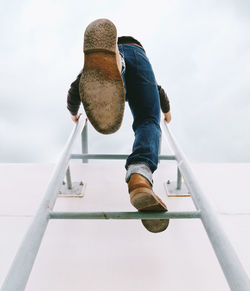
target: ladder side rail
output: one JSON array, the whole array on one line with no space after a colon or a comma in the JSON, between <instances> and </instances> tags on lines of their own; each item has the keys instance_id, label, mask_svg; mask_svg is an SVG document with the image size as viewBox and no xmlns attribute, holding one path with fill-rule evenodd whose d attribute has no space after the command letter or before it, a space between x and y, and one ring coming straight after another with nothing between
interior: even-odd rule
<instances>
[{"instance_id":1,"label":"ladder side rail","mask_svg":"<svg viewBox=\"0 0 250 291\"><path fill-rule=\"evenodd\" d=\"M200 213L201 219L203 224L214 250L231 290L245 291L250 290L250 282L247 274L238 258L236 253L220 224L218 220L217 215L213 209L213 208L202 191L186 157L178 145L166 122L164 120L164 130L167 140L175 154L179 169L191 194L192 199L197 209Z\"/></svg>"},{"instance_id":2,"label":"ladder side rail","mask_svg":"<svg viewBox=\"0 0 250 291\"><path fill-rule=\"evenodd\" d=\"M37 212L21 244L18 250L0 291L24 291L26 285L42 240L42 239L50 218L50 211L52 211L56 200L58 191L66 172L74 142L81 132L84 125L84 119L81 117L71 133L55 167L47 188L46 192Z\"/></svg>"}]
</instances>

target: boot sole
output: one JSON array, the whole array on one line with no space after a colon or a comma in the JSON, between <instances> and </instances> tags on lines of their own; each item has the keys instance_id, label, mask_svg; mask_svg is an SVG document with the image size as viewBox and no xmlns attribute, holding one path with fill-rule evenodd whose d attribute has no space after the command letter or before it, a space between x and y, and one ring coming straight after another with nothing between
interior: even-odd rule
<instances>
[{"instance_id":1,"label":"boot sole","mask_svg":"<svg viewBox=\"0 0 250 291\"><path fill-rule=\"evenodd\" d=\"M143 187L134 190L130 193L130 197L131 203L134 207L140 211L167 211L167 207L166 206L157 195L154 194L153 191L147 188ZM169 219L161 219L157 220L153 219L155 220L141 220L145 228L149 231L155 233L161 232L165 230L168 226L169 224Z\"/></svg>"},{"instance_id":2,"label":"boot sole","mask_svg":"<svg viewBox=\"0 0 250 291\"><path fill-rule=\"evenodd\" d=\"M79 88L80 95L84 108L89 120L95 129L99 132L105 134L113 133L120 128L123 116L125 103L125 92L121 75L117 64L116 55L117 35L116 28L112 22L106 19L100 19L91 23L86 29L84 37L84 48L85 58L83 71L80 79Z\"/></svg>"}]
</instances>

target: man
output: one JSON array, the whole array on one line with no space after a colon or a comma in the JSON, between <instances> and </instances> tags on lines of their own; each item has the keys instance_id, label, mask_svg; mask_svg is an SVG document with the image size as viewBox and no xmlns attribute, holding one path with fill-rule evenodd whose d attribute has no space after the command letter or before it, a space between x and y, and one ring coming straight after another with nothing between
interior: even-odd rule
<instances>
[{"instance_id":1,"label":"man","mask_svg":"<svg viewBox=\"0 0 250 291\"><path fill-rule=\"evenodd\" d=\"M90 122L99 133L109 134L118 130L122 122L125 100L125 95L134 118L133 127L135 138L132 154L128 158L125 166L127 170L126 179L128 186L132 205L140 211L167 211L167 207L152 190L152 173L157 169L161 133L160 124L160 108L162 108L166 121L170 123L171 117L169 103L167 95L161 87L157 85L151 65L140 42L132 37L119 37L117 46L117 34L115 25L107 19L99 19L89 24L84 35L84 48L85 58L83 70L72 84L68 92L67 107L71 113L74 123L79 119L78 111L81 100ZM151 232L161 232L167 228L169 220L165 219L157 220L142 220L143 225Z\"/></svg>"}]
</instances>

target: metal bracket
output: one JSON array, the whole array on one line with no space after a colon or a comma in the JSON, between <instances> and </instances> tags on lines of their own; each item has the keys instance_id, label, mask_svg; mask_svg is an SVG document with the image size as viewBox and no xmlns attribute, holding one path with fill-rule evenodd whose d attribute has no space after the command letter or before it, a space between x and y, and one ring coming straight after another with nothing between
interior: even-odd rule
<instances>
[{"instance_id":1,"label":"metal bracket","mask_svg":"<svg viewBox=\"0 0 250 291\"><path fill-rule=\"evenodd\" d=\"M80 182L72 182L72 184L70 188L68 186L66 182L65 184L64 180L60 189L59 188L58 197L64 198L63 197L69 198L72 197L83 198L86 186L86 183Z\"/></svg>"},{"instance_id":2,"label":"metal bracket","mask_svg":"<svg viewBox=\"0 0 250 291\"><path fill-rule=\"evenodd\" d=\"M183 180L179 167L181 165L182 161L178 164L177 169L177 181L172 181L168 180L167 182L164 182L164 186L168 197L189 197L191 196L184 181Z\"/></svg>"},{"instance_id":3,"label":"metal bracket","mask_svg":"<svg viewBox=\"0 0 250 291\"><path fill-rule=\"evenodd\" d=\"M167 182L164 182L164 187L166 191L168 197L191 197L190 193L187 188L185 184L186 183L182 183L181 187L182 188L178 189L178 183L176 181L172 181L168 180Z\"/></svg>"}]
</instances>

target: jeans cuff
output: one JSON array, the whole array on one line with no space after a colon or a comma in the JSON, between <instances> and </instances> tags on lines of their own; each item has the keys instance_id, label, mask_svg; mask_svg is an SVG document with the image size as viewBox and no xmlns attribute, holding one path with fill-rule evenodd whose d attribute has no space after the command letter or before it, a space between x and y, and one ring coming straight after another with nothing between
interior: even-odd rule
<instances>
[{"instance_id":1,"label":"jeans cuff","mask_svg":"<svg viewBox=\"0 0 250 291\"><path fill-rule=\"evenodd\" d=\"M141 163L137 163L139 164L133 164L129 165L127 170L126 177L125 179L128 184L131 175L136 173L141 175L147 179L151 184L151 185L153 184L152 173L152 172L148 166L148 165Z\"/></svg>"}]
</instances>

